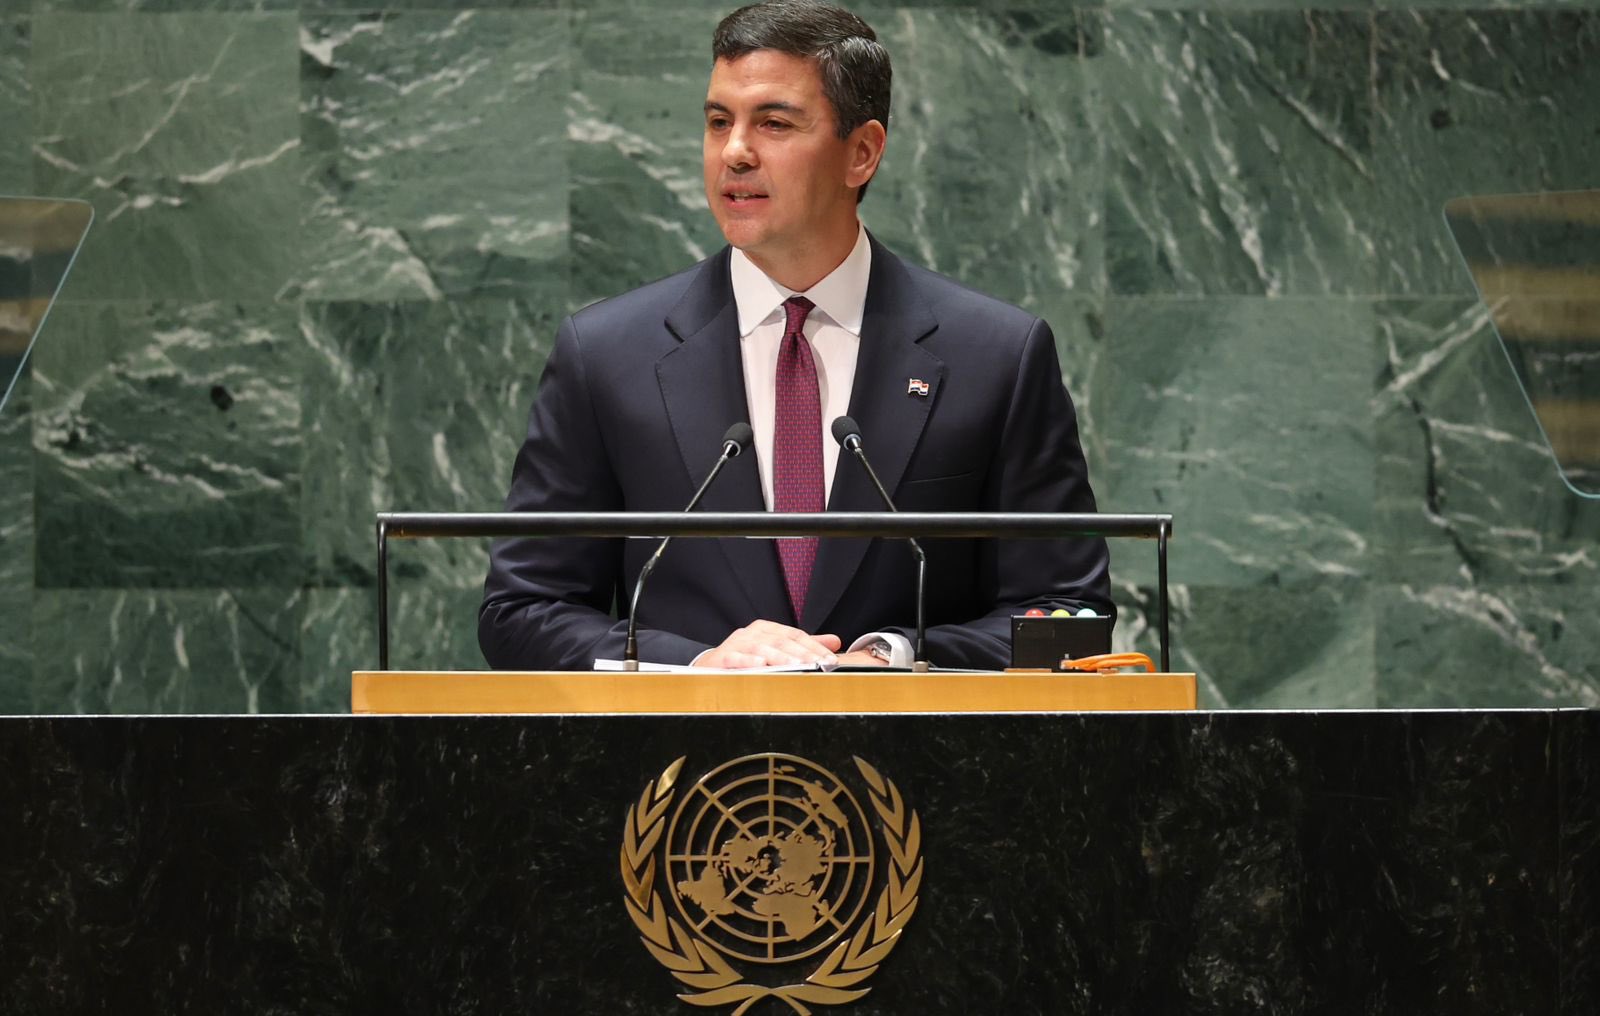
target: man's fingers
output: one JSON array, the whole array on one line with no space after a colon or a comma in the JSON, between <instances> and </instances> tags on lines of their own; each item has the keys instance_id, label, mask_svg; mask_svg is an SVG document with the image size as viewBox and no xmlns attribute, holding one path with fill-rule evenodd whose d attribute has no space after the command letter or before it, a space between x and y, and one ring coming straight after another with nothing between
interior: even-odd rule
<instances>
[{"instance_id":1,"label":"man's fingers","mask_svg":"<svg viewBox=\"0 0 1600 1016\"><path fill-rule=\"evenodd\" d=\"M704 658L699 665L706 667L727 670L747 669L768 666L766 658L751 653L719 648L716 652Z\"/></svg>"},{"instance_id":2,"label":"man's fingers","mask_svg":"<svg viewBox=\"0 0 1600 1016\"><path fill-rule=\"evenodd\" d=\"M770 666L800 665L823 662L832 659L833 654L815 643L807 637L804 641L796 638L786 638L764 644L756 649Z\"/></svg>"},{"instance_id":3,"label":"man's fingers","mask_svg":"<svg viewBox=\"0 0 1600 1016\"><path fill-rule=\"evenodd\" d=\"M786 639L794 639L809 640L813 637L801 629L768 620L757 620L738 631L734 636L744 635L761 640L774 642Z\"/></svg>"},{"instance_id":4,"label":"man's fingers","mask_svg":"<svg viewBox=\"0 0 1600 1016\"><path fill-rule=\"evenodd\" d=\"M716 650L702 659L704 665L729 669L746 669L754 667L795 667L815 664L832 665L843 642L836 636L829 634L814 636L800 629L762 618L732 633Z\"/></svg>"},{"instance_id":5,"label":"man's fingers","mask_svg":"<svg viewBox=\"0 0 1600 1016\"><path fill-rule=\"evenodd\" d=\"M744 649L757 645L763 651L775 650L805 662L818 661L831 658L841 645L840 639L833 635L813 636L800 629L770 621L757 621L736 633L724 644ZM774 659L775 664L787 661Z\"/></svg>"}]
</instances>

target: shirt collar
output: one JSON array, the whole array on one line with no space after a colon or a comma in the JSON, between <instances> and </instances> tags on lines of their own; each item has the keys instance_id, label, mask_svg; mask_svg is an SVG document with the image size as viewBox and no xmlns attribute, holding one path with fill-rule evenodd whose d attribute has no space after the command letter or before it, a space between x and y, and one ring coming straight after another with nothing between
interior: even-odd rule
<instances>
[{"instance_id":1,"label":"shirt collar","mask_svg":"<svg viewBox=\"0 0 1600 1016\"><path fill-rule=\"evenodd\" d=\"M850 253L838 267L804 293L822 313L841 328L858 337L861 331L871 263L871 249L864 228L858 226L858 238ZM758 326L780 312L783 302L795 293L766 276L740 249L731 250L730 272L741 338L746 337Z\"/></svg>"}]
</instances>

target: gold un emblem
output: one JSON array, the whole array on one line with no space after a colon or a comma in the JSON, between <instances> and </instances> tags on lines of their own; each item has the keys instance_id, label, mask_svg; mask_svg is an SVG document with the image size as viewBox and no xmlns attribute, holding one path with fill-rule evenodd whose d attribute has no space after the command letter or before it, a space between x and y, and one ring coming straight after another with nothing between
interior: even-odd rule
<instances>
[{"instance_id":1,"label":"gold un emblem","mask_svg":"<svg viewBox=\"0 0 1600 1016\"><path fill-rule=\"evenodd\" d=\"M920 822L893 784L861 758L854 758L887 852L881 881L872 823L847 785L827 769L794 755L767 753L737 758L705 774L679 797L677 780L686 758L680 757L649 783L629 813L620 858L626 906L646 948L687 990L677 997L698 1007L736 1006L732 1016L740 1016L764 999L775 999L806 1016L810 1005L831 1006L857 1001L870 991L865 983L893 949L916 908L922 875ZM792 979L801 965L811 969L796 983L768 983ZM750 975L739 968L747 964L766 974Z\"/></svg>"}]
</instances>

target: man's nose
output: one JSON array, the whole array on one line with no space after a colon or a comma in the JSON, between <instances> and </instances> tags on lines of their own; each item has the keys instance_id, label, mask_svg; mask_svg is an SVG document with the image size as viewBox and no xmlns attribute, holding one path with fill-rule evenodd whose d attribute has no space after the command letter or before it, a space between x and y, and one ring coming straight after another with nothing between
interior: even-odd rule
<instances>
[{"instance_id":1,"label":"man's nose","mask_svg":"<svg viewBox=\"0 0 1600 1016\"><path fill-rule=\"evenodd\" d=\"M754 148L750 145L747 130L737 128L730 131L724 145L722 155L725 165L736 170L740 170L755 167L757 159Z\"/></svg>"}]
</instances>

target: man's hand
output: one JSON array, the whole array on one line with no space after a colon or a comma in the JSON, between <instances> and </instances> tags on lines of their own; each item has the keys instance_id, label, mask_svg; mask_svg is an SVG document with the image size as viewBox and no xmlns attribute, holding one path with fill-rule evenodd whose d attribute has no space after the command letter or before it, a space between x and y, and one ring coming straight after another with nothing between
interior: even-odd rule
<instances>
[{"instance_id":1,"label":"man's hand","mask_svg":"<svg viewBox=\"0 0 1600 1016\"><path fill-rule=\"evenodd\" d=\"M730 670L774 666L832 665L843 643L838 636L829 634L811 635L799 629L767 620L757 620L729 635L722 644L703 653L694 661L694 666Z\"/></svg>"}]
</instances>

